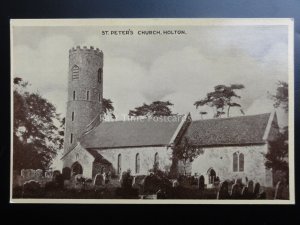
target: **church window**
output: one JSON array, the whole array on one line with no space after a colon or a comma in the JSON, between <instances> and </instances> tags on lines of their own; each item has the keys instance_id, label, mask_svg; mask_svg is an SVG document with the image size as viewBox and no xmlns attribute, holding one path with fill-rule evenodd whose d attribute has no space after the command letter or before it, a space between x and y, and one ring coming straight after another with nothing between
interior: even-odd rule
<instances>
[{"instance_id":1,"label":"church window","mask_svg":"<svg viewBox=\"0 0 300 225\"><path fill-rule=\"evenodd\" d=\"M118 156L117 169L117 173L120 174L121 174L122 170L121 166L123 165L121 165L122 161L121 163L122 159L122 157L120 153Z\"/></svg>"},{"instance_id":2,"label":"church window","mask_svg":"<svg viewBox=\"0 0 300 225\"><path fill-rule=\"evenodd\" d=\"M76 64L74 67L73 65L72 72L72 80L75 80L79 78L79 68Z\"/></svg>"},{"instance_id":3,"label":"church window","mask_svg":"<svg viewBox=\"0 0 300 225\"><path fill-rule=\"evenodd\" d=\"M239 156L239 171L242 172L244 171L244 154L240 153Z\"/></svg>"},{"instance_id":4,"label":"church window","mask_svg":"<svg viewBox=\"0 0 300 225\"><path fill-rule=\"evenodd\" d=\"M135 171L137 174L140 173L140 157L139 153L136 154L135 165Z\"/></svg>"},{"instance_id":5,"label":"church window","mask_svg":"<svg viewBox=\"0 0 300 225\"><path fill-rule=\"evenodd\" d=\"M233 155L233 172L243 172L244 170L244 154L242 153L235 152Z\"/></svg>"},{"instance_id":6,"label":"church window","mask_svg":"<svg viewBox=\"0 0 300 225\"><path fill-rule=\"evenodd\" d=\"M233 155L233 172L237 172L238 170L238 154L235 152Z\"/></svg>"},{"instance_id":7,"label":"church window","mask_svg":"<svg viewBox=\"0 0 300 225\"><path fill-rule=\"evenodd\" d=\"M88 101L90 96L89 95L89 91L87 91L87 95L86 98Z\"/></svg>"},{"instance_id":8,"label":"church window","mask_svg":"<svg viewBox=\"0 0 300 225\"><path fill-rule=\"evenodd\" d=\"M72 121L74 121L74 112L72 112Z\"/></svg>"},{"instance_id":9,"label":"church window","mask_svg":"<svg viewBox=\"0 0 300 225\"><path fill-rule=\"evenodd\" d=\"M101 85L102 81L102 69L101 67L98 71L98 83L100 83Z\"/></svg>"},{"instance_id":10,"label":"church window","mask_svg":"<svg viewBox=\"0 0 300 225\"><path fill-rule=\"evenodd\" d=\"M99 102L101 102L101 94L99 92Z\"/></svg>"},{"instance_id":11,"label":"church window","mask_svg":"<svg viewBox=\"0 0 300 225\"><path fill-rule=\"evenodd\" d=\"M156 152L154 156L154 165L157 166L159 165L159 156L157 152Z\"/></svg>"},{"instance_id":12,"label":"church window","mask_svg":"<svg viewBox=\"0 0 300 225\"><path fill-rule=\"evenodd\" d=\"M73 134L71 132L70 139L70 143L73 143Z\"/></svg>"},{"instance_id":13,"label":"church window","mask_svg":"<svg viewBox=\"0 0 300 225\"><path fill-rule=\"evenodd\" d=\"M76 94L75 96L75 91L73 91L73 100L75 100Z\"/></svg>"}]
</instances>

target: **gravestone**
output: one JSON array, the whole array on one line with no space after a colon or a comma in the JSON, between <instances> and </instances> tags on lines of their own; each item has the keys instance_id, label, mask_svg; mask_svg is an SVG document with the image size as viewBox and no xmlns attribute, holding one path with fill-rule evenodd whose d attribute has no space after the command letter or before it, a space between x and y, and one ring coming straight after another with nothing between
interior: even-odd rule
<instances>
[{"instance_id":1,"label":"gravestone","mask_svg":"<svg viewBox=\"0 0 300 225\"><path fill-rule=\"evenodd\" d=\"M55 177L61 174L59 170L55 170L54 172L53 170L52 179L53 181L57 178Z\"/></svg>"},{"instance_id":2,"label":"gravestone","mask_svg":"<svg viewBox=\"0 0 300 225\"><path fill-rule=\"evenodd\" d=\"M230 198L228 189L229 183L227 181L223 181L220 185L220 188L217 195L217 199L228 199Z\"/></svg>"},{"instance_id":3,"label":"gravestone","mask_svg":"<svg viewBox=\"0 0 300 225\"><path fill-rule=\"evenodd\" d=\"M203 175L201 175L198 180L198 189L201 191L203 191L205 187L205 179Z\"/></svg>"},{"instance_id":4,"label":"gravestone","mask_svg":"<svg viewBox=\"0 0 300 225\"><path fill-rule=\"evenodd\" d=\"M240 185L238 186L242 186L242 179L241 178L237 178L237 180L236 178L234 183Z\"/></svg>"},{"instance_id":5,"label":"gravestone","mask_svg":"<svg viewBox=\"0 0 300 225\"><path fill-rule=\"evenodd\" d=\"M258 183L255 183L253 194L254 198L257 198L259 194L260 190L260 183L256 182Z\"/></svg>"},{"instance_id":6,"label":"gravestone","mask_svg":"<svg viewBox=\"0 0 300 225\"><path fill-rule=\"evenodd\" d=\"M45 171L44 177L50 179L48 178L52 178L53 174L53 172L51 171Z\"/></svg>"},{"instance_id":7,"label":"gravestone","mask_svg":"<svg viewBox=\"0 0 300 225\"><path fill-rule=\"evenodd\" d=\"M234 199L240 199L241 197L241 188L239 184L238 183L234 183L236 184L233 184L231 191L231 198Z\"/></svg>"},{"instance_id":8,"label":"gravestone","mask_svg":"<svg viewBox=\"0 0 300 225\"><path fill-rule=\"evenodd\" d=\"M101 173L97 173L99 174L95 174L97 175L95 176L93 184L96 186L100 186L103 185L103 177Z\"/></svg>"},{"instance_id":9,"label":"gravestone","mask_svg":"<svg viewBox=\"0 0 300 225\"><path fill-rule=\"evenodd\" d=\"M242 189L241 196L242 199L250 199L250 196L248 191L248 187L246 186L245 185Z\"/></svg>"},{"instance_id":10,"label":"gravestone","mask_svg":"<svg viewBox=\"0 0 300 225\"><path fill-rule=\"evenodd\" d=\"M284 199L283 196L284 186L282 182L280 181L279 181L276 186L275 190L275 194L274 199Z\"/></svg>"},{"instance_id":11,"label":"gravestone","mask_svg":"<svg viewBox=\"0 0 300 225\"><path fill-rule=\"evenodd\" d=\"M62 169L62 173L63 177L65 180L69 180L71 177L71 169L68 167L66 167Z\"/></svg>"},{"instance_id":12,"label":"gravestone","mask_svg":"<svg viewBox=\"0 0 300 225\"><path fill-rule=\"evenodd\" d=\"M175 179L172 183L172 187L174 188L179 186L179 182L176 180Z\"/></svg>"},{"instance_id":13,"label":"gravestone","mask_svg":"<svg viewBox=\"0 0 300 225\"><path fill-rule=\"evenodd\" d=\"M248 187L248 192L252 194L253 194L254 190L254 183L251 179L249 182L248 180L247 189Z\"/></svg>"},{"instance_id":14,"label":"gravestone","mask_svg":"<svg viewBox=\"0 0 300 225\"><path fill-rule=\"evenodd\" d=\"M30 181L26 181L23 185L23 197L29 197L38 196L39 192L41 191L41 187L40 183L34 180L28 180Z\"/></svg>"}]
</instances>

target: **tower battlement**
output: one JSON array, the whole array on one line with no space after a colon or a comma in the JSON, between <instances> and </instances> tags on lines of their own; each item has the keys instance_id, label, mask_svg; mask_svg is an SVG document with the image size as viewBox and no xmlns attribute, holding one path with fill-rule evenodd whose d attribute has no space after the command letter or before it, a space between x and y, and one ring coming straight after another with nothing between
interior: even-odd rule
<instances>
[{"instance_id":1,"label":"tower battlement","mask_svg":"<svg viewBox=\"0 0 300 225\"><path fill-rule=\"evenodd\" d=\"M70 49L69 50L69 54L73 54L74 52L74 54L79 52L83 52L94 53L96 55L103 56L103 52L98 48L93 48L95 47L91 46L89 48L86 46L80 47L82 46L78 46L74 47Z\"/></svg>"}]
</instances>

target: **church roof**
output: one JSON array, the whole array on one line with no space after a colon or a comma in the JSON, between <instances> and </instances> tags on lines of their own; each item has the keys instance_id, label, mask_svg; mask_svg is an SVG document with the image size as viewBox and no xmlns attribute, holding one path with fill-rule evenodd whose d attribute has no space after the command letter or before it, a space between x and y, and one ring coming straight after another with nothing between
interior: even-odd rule
<instances>
[{"instance_id":1,"label":"church roof","mask_svg":"<svg viewBox=\"0 0 300 225\"><path fill-rule=\"evenodd\" d=\"M175 116L173 117L165 117L153 119L145 119L133 121L126 121L104 122L82 137L80 140L81 145L85 148L98 149L128 147L155 146L166 146L170 144L178 132L181 126L180 126L184 121L185 116Z\"/></svg>"},{"instance_id":2,"label":"church roof","mask_svg":"<svg viewBox=\"0 0 300 225\"><path fill-rule=\"evenodd\" d=\"M270 113L256 115L235 117L227 118L213 119L192 121L185 135L190 141L193 145L202 146L242 145L247 144L260 144L265 143L264 137L269 123Z\"/></svg>"}]
</instances>

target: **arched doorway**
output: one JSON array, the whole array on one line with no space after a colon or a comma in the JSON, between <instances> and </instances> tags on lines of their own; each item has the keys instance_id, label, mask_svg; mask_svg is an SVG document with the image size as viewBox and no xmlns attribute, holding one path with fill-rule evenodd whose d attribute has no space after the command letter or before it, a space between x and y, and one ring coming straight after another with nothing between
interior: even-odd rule
<instances>
[{"instance_id":1,"label":"arched doorway","mask_svg":"<svg viewBox=\"0 0 300 225\"><path fill-rule=\"evenodd\" d=\"M72 176L74 176L78 174L82 174L83 173L83 169L80 163L76 162L72 165L71 169L72 173Z\"/></svg>"},{"instance_id":2,"label":"arched doorway","mask_svg":"<svg viewBox=\"0 0 300 225\"><path fill-rule=\"evenodd\" d=\"M216 173L214 169L212 168L210 168L207 172L208 178L208 182L209 184L213 184L216 178Z\"/></svg>"}]
</instances>

